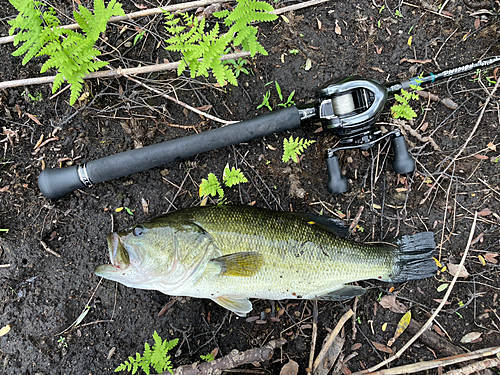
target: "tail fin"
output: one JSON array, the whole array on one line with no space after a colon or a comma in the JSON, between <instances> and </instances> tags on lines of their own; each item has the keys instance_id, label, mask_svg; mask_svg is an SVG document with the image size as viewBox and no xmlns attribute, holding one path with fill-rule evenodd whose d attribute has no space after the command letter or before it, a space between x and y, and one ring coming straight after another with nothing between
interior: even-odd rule
<instances>
[{"instance_id":1,"label":"tail fin","mask_svg":"<svg viewBox=\"0 0 500 375\"><path fill-rule=\"evenodd\" d=\"M437 266L432 256L435 247L434 232L423 232L412 235L407 235L396 238L393 243L397 246L397 262L395 266L393 275L390 279L391 282L405 282L409 280L414 280L426 278L434 275L437 269Z\"/></svg>"}]
</instances>

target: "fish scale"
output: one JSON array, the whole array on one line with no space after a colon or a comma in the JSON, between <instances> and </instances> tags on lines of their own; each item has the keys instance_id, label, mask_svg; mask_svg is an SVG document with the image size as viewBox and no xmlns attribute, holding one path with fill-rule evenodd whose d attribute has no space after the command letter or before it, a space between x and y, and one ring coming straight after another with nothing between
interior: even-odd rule
<instances>
[{"instance_id":1,"label":"fish scale","mask_svg":"<svg viewBox=\"0 0 500 375\"><path fill-rule=\"evenodd\" d=\"M398 238L391 243L363 244L345 239L346 228L336 220L318 215L274 211L245 206L220 205L207 207L196 207L174 212L116 233L110 234L108 240L112 265L97 266L96 274L132 287L159 290L170 295L209 298L240 315L245 315L253 308L247 298L288 299L298 298L328 300L339 300L363 294L365 289L347 283L374 278L379 280L400 282L431 276L437 266L430 255L435 247L433 233L427 232Z\"/></svg>"}]
</instances>

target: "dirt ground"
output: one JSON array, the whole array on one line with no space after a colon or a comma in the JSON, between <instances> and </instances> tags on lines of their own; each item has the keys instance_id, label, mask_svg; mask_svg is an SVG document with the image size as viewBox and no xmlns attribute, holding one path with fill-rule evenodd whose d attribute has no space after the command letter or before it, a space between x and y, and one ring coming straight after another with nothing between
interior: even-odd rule
<instances>
[{"instance_id":1,"label":"dirt ground","mask_svg":"<svg viewBox=\"0 0 500 375\"><path fill-rule=\"evenodd\" d=\"M191 363L218 347L218 358L233 351L260 347L272 339L285 338L288 342L260 367L247 366L248 373L275 374L290 358L298 363L302 374L308 365L312 333L312 303L307 301L253 301L255 319L240 318L208 300L179 297L166 313L157 315L172 298L155 291L132 289L94 276L94 267L109 262L105 234L174 210L199 205L198 186L210 172L221 178L225 164L241 168L249 183L225 189L228 204L248 204L280 210L316 213L337 217L350 224L363 207L354 240L373 241L428 230L434 231L441 266L459 263L466 247L475 212L480 212L465 266L470 276L458 279L447 302L435 320L433 332L466 352L500 344L499 276L500 218L500 91L495 91L482 115L481 111L500 75L493 68L426 87L426 91L455 102L458 108L422 98L413 105L419 115L405 132L417 164L415 172L400 180L391 168L392 152L387 142L362 153L357 150L339 152L340 163L349 181L349 192L334 197L326 191L325 151L337 143L337 138L318 124L305 125L290 133L278 134L223 148L75 192L53 202L42 195L36 182L41 169L78 164L127 150L209 130L220 126L124 78L87 81L90 98L70 107L68 90L52 98L50 84L8 88L0 91L0 228L9 230L0 232L0 328L10 325L10 331L0 338L0 372L6 374L109 374L130 355L141 352L156 330L162 338L181 339L172 358L175 366ZM286 14L273 23L259 25L259 39L270 55L246 59L249 74L240 74L238 87L215 87L213 78L178 76L172 71L139 76L152 86L224 120L241 121L270 111L265 108L256 109L267 90L271 90L271 105L278 110L279 99L272 82L278 82L286 98L294 89L296 105L314 100L316 89L331 79L358 74L385 83L464 64L500 54L499 1L471 9L472 3L460 1L331 1ZM432 278L395 285L374 281L358 283L370 290L357 301L355 319L345 324L343 356L358 353L341 368L345 374L373 366L389 356L384 350L402 315L380 306L381 297L394 294L418 323L425 323L446 293L440 287L454 278L445 270ZM100 45L114 69L178 60L178 55L167 53L159 42L166 38L161 15L156 15L107 26L107 42ZM0 81L8 81L38 76L43 60L39 57L22 67L20 57L12 57L13 44L1 45ZM355 301L319 302L317 353L323 340ZM418 339L391 367L444 357L443 352ZM283 140L291 135L316 140L298 163L282 163ZM8 19L15 17L15 10L6 0L0 3L0 36L8 35ZM126 12L138 11L137 4L153 8L167 3L122 1ZM389 100L376 126L392 129ZM74 3L67 0L56 6L60 16L71 16ZM397 352L413 335L405 331L391 348ZM270 318L271 303L286 311L277 322ZM137 33L135 27L146 30L146 37L127 47ZM472 343L461 343L462 338L473 331L480 334ZM276 9L291 4L277 0L271 3ZM77 327L72 326L86 309L87 314ZM497 14L480 11L493 5ZM306 193L298 198L297 185ZM50 142L37 145L42 136ZM305 71L307 58L313 65Z\"/></svg>"}]
</instances>

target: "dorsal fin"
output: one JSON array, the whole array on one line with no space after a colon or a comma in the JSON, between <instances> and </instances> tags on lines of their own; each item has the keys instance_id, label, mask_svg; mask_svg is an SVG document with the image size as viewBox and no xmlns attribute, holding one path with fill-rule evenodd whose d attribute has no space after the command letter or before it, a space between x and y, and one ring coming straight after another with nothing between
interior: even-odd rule
<instances>
[{"instance_id":1,"label":"dorsal fin","mask_svg":"<svg viewBox=\"0 0 500 375\"><path fill-rule=\"evenodd\" d=\"M336 235L343 238L347 238L348 234L348 226L341 221L330 217L308 213L294 213L294 214L303 218L309 223L322 225L331 231Z\"/></svg>"}]
</instances>

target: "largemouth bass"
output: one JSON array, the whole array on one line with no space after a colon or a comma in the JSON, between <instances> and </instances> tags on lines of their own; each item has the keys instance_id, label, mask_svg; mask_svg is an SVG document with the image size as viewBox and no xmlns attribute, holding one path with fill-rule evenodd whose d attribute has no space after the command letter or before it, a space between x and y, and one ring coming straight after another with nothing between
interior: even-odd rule
<instances>
[{"instance_id":1,"label":"largemouth bass","mask_svg":"<svg viewBox=\"0 0 500 375\"><path fill-rule=\"evenodd\" d=\"M377 279L389 282L403 282L432 276L437 268L432 256L435 245L433 232L425 232L397 238L392 243L362 244L345 239L348 228L333 219L317 215L274 211L244 206L221 205L191 208L174 212L107 236L111 264L97 266L96 275L136 288L157 290L169 295L208 298L241 316L253 310L249 298L278 299L310 299L336 301L362 295L365 291L363 287L345 284L366 279Z\"/></svg>"}]
</instances>

